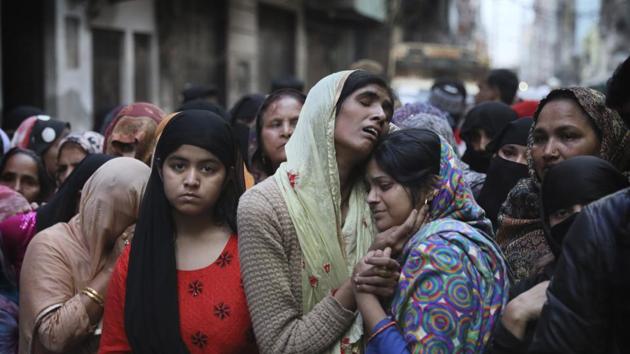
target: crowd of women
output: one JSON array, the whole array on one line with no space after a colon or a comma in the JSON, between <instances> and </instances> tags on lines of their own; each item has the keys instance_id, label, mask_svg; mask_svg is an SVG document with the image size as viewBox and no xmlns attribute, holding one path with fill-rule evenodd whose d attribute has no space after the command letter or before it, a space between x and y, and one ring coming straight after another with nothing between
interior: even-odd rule
<instances>
[{"instance_id":1,"label":"crowd of women","mask_svg":"<svg viewBox=\"0 0 630 354\"><path fill-rule=\"evenodd\" d=\"M0 353L295 353L623 353L624 331L630 309L628 298L630 187L630 57L609 80L607 95L584 87L558 88L536 104L517 102L513 73L496 69L481 81L475 105L466 109L463 85L447 80L437 82L430 103L399 104L386 80L362 70L341 71L320 79L306 94L286 87L265 95L246 95L228 113L215 103L197 99L168 114L151 103L136 103L116 108L106 117L102 132L74 132L69 125L29 106L12 111L6 134L2 131L0 174Z\"/></svg>"}]
</instances>

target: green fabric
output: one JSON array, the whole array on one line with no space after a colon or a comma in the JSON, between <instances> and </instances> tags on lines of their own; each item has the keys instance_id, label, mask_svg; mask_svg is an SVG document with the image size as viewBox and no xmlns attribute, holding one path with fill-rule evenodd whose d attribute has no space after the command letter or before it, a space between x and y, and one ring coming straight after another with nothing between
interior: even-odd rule
<instances>
[{"instance_id":1,"label":"green fabric","mask_svg":"<svg viewBox=\"0 0 630 354\"><path fill-rule=\"evenodd\" d=\"M302 285L303 309L306 314L334 289L338 288L350 275L355 265L367 251L372 242L375 232L369 207L366 201L367 193L363 183L356 183L349 198L349 207L345 221L342 222L340 185L334 141L335 115L335 107L344 83L351 71L344 71L327 76L316 84L310 91L302 108L296 128L286 147L287 162L281 164L274 176L287 205L290 216L296 230L303 256ZM362 335L362 328L359 318L343 338L353 343L359 341ZM338 353L339 344L331 351Z\"/></svg>"}]
</instances>

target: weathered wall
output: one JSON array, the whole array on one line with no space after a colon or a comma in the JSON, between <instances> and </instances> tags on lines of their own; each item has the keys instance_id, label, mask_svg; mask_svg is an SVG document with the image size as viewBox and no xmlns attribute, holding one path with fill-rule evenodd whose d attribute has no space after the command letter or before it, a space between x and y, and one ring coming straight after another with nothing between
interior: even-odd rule
<instances>
[{"instance_id":1,"label":"weathered wall","mask_svg":"<svg viewBox=\"0 0 630 354\"><path fill-rule=\"evenodd\" d=\"M166 110L171 111L177 108L181 102L180 94L187 84L206 84L215 86L219 89L221 101L224 101L225 74L227 65L226 56L226 20L227 10L225 1L186 0L188 1L156 0L156 10L158 30L160 65L160 103Z\"/></svg>"}]
</instances>

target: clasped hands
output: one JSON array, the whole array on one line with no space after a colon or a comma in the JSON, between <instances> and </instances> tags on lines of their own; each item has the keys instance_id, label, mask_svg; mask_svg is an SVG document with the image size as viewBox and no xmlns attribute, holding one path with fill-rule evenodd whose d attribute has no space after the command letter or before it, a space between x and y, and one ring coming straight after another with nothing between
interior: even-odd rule
<instances>
[{"instance_id":1,"label":"clasped hands","mask_svg":"<svg viewBox=\"0 0 630 354\"><path fill-rule=\"evenodd\" d=\"M360 295L361 293L374 295L380 298L388 298L393 295L399 280L401 265L393 258L400 254L409 238L414 235L426 220L428 213L428 208L425 206L419 210L413 210L402 225L392 227L378 234L368 252L358 263L355 267L352 276L352 281L353 289L356 295Z\"/></svg>"}]
</instances>

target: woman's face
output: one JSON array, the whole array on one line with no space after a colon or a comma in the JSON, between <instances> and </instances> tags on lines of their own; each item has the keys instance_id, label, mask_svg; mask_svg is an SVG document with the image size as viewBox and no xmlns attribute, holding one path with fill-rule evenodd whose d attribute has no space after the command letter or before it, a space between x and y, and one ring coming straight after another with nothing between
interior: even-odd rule
<instances>
[{"instance_id":1,"label":"woman's face","mask_svg":"<svg viewBox=\"0 0 630 354\"><path fill-rule=\"evenodd\" d=\"M470 147L475 151L485 151L486 147L492 140L488 135L485 130L478 128L472 131L470 135Z\"/></svg>"},{"instance_id":2,"label":"woman's face","mask_svg":"<svg viewBox=\"0 0 630 354\"><path fill-rule=\"evenodd\" d=\"M497 152L498 156L506 160L511 161L518 164L527 165L527 157L526 153L527 151L527 147L523 145L513 144L505 144Z\"/></svg>"},{"instance_id":3,"label":"woman's face","mask_svg":"<svg viewBox=\"0 0 630 354\"><path fill-rule=\"evenodd\" d=\"M39 195L41 189L36 161L28 155L21 153L13 154L6 163L4 170L0 172L0 184L4 185L22 194L29 203L37 202Z\"/></svg>"},{"instance_id":4,"label":"woman's face","mask_svg":"<svg viewBox=\"0 0 630 354\"><path fill-rule=\"evenodd\" d=\"M81 147L76 144L72 143L66 143L59 152L58 160L57 165L57 170L56 174L57 184L59 186L64 182L77 166L87 155L87 154Z\"/></svg>"},{"instance_id":5,"label":"woman's face","mask_svg":"<svg viewBox=\"0 0 630 354\"><path fill-rule=\"evenodd\" d=\"M579 213L582 209L582 205L576 204L571 207L560 209L549 215L549 223L551 227L555 226L565 220L569 218L572 214Z\"/></svg>"},{"instance_id":6,"label":"woman's face","mask_svg":"<svg viewBox=\"0 0 630 354\"><path fill-rule=\"evenodd\" d=\"M262 116L262 123L261 136L263 153L270 161L274 169L286 160L285 146L294 131L302 107L302 103L292 97L286 96L277 100L270 105Z\"/></svg>"},{"instance_id":7,"label":"woman's face","mask_svg":"<svg viewBox=\"0 0 630 354\"><path fill-rule=\"evenodd\" d=\"M182 145L165 159L162 168L162 175L165 194L172 207L180 214L191 216L196 216L210 213L215 206L221 194L226 176L226 170L222 162L212 153L199 147L191 145Z\"/></svg>"},{"instance_id":8,"label":"woman's face","mask_svg":"<svg viewBox=\"0 0 630 354\"><path fill-rule=\"evenodd\" d=\"M67 127L54 142L50 146L42 155L42 160L49 176L54 177L57 171L58 167L57 165L58 159L57 159L61 142L65 136L66 136L71 132Z\"/></svg>"},{"instance_id":9,"label":"woman's face","mask_svg":"<svg viewBox=\"0 0 630 354\"><path fill-rule=\"evenodd\" d=\"M389 127L387 123L392 116L393 104L386 89L376 84L370 84L355 91L345 99L336 118L334 135L337 157L343 156L347 159L358 159L363 160L367 158L375 146L380 136L387 133Z\"/></svg>"},{"instance_id":10,"label":"woman's face","mask_svg":"<svg viewBox=\"0 0 630 354\"><path fill-rule=\"evenodd\" d=\"M369 188L367 200L375 221L375 224L379 232L386 230L394 226L401 225L407 218L414 208L409 191L381 169L374 158L368 162L367 169L367 181Z\"/></svg>"},{"instance_id":11,"label":"woman's face","mask_svg":"<svg viewBox=\"0 0 630 354\"><path fill-rule=\"evenodd\" d=\"M578 105L573 100L563 99L550 102L545 105L540 113L534 128L533 135L532 157L534 161L534 168L539 178L543 179L546 172L550 167L569 158L582 155L598 155L601 143L588 118Z\"/></svg>"}]
</instances>

